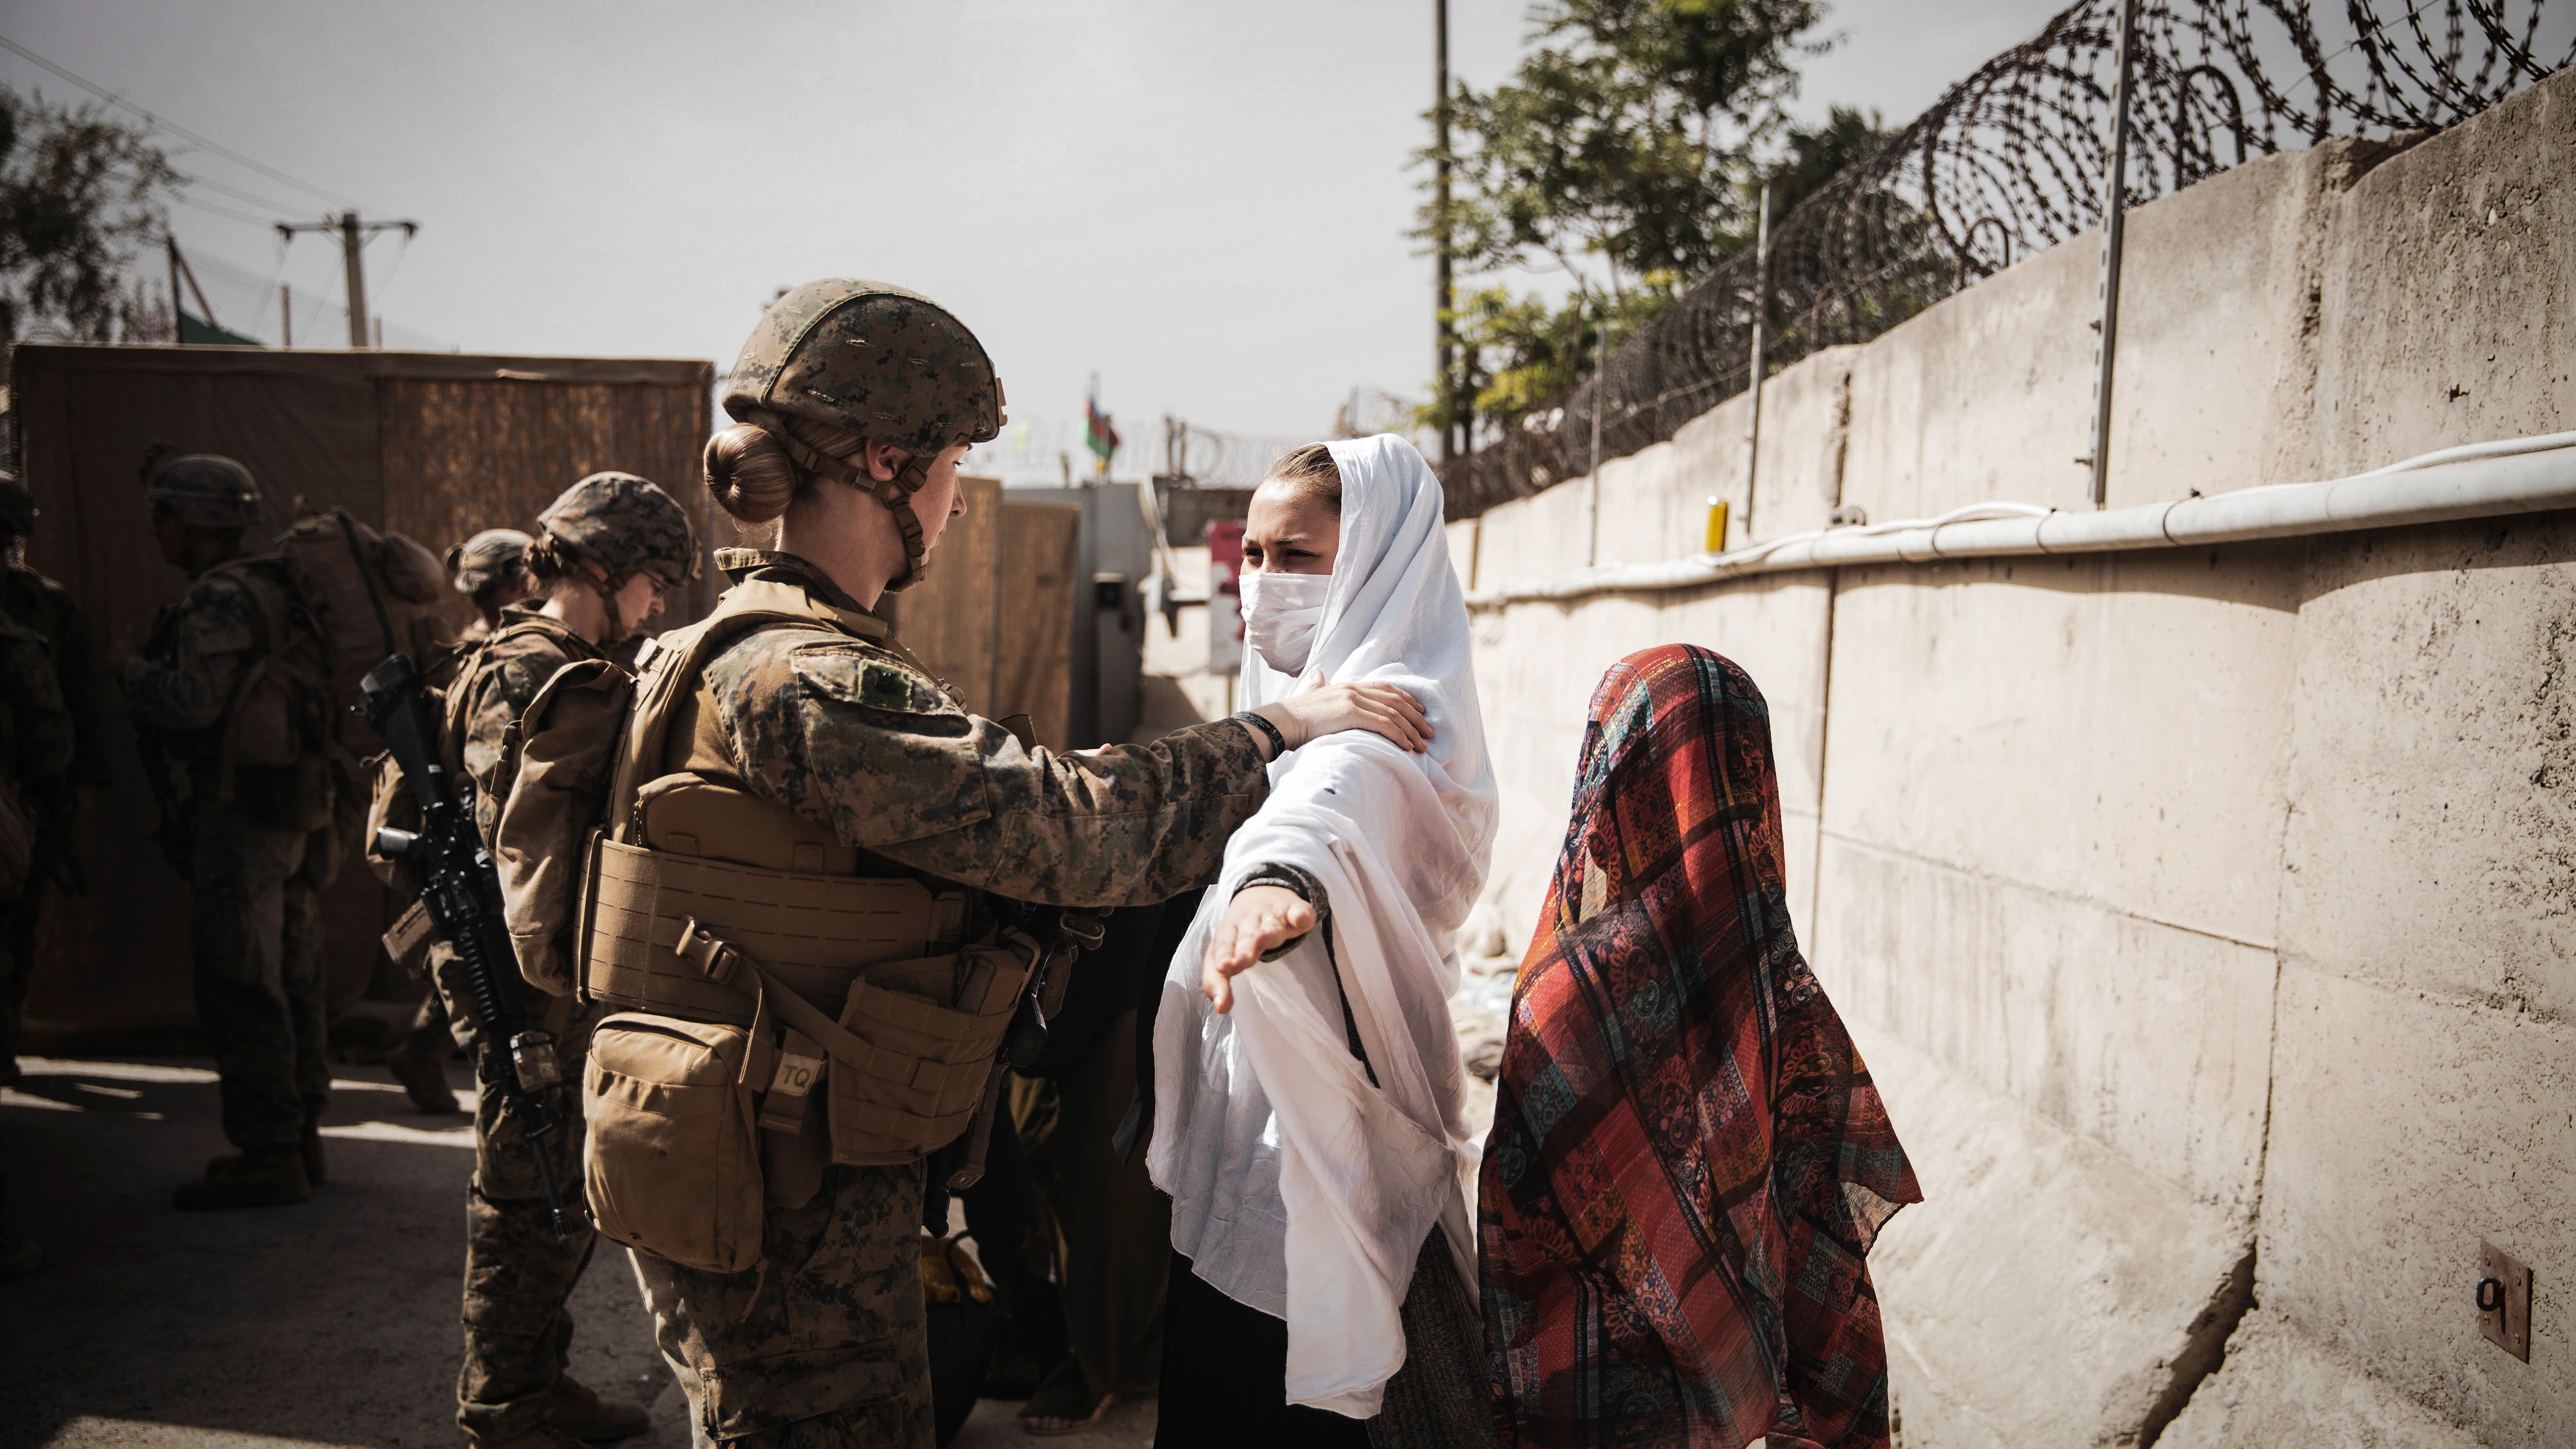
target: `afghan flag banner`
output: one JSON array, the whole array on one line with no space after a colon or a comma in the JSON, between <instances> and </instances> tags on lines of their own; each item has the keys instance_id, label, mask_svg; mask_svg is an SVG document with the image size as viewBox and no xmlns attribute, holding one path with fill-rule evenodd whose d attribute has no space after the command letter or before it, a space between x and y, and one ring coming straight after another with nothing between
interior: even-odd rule
<instances>
[{"instance_id":1,"label":"afghan flag banner","mask_svg":"<svg viewBox=\"0 0 2576 1449\"><path fill-rule=\"evenodd\" d=\"M1105 468L1122 441L1114 428L1111 416L1098 408L1095 391L1086 398L1085 416L1086 422L1086 445Z\"/></svg>"}]
</instances>

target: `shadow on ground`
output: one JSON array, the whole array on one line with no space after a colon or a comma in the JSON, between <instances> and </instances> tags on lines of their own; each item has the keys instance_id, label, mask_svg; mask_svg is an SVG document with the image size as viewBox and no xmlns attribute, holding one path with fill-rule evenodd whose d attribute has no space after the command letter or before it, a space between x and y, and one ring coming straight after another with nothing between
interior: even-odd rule
<instances>
[{"instance_id":1,"label":"shadow on ground","mask_svg":"<svg viewBox=\"0 0 2576 1449\"><path fill-rule=\"evenodd\" d=\"M204 1058L148 1058L91 1062L26 1060L27 1078L0 1093L0 1165L7 1173L6 1234L38 1240L46 1257L36 1273L0 1283L1 1449L275 1449L282 1444L451 1449L464 1441L453 1423L465 1198L474 1158L465 1118L418 1115L382 1068L341 1067L326 1128L330 1180L300 1206L186 1214L169 1207L169 1190L223 1150L213 1074ZM687 1405L656 1352L625 1253L603 1249L575 1292L572 1373L607 1396L647 1404L654 1426L632 1449L686 1449ZM987 1402L957 1443L975 1449L1034 1442L1020 1432L1012 1405ZM1139 1445L1151 1442L1151 1405L1122 1409L1102 1430L1056 1442Z\"/></svg>"}]
</instances>

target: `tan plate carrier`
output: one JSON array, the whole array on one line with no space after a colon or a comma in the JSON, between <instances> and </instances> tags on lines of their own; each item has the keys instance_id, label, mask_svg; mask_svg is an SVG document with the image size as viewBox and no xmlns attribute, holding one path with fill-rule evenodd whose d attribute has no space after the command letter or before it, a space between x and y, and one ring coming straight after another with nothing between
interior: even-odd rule
<instances>
[{"instance_id":1,"label":"tan plate carrier","mask_svg":"<svg viewBox=\"0 0 2576 1449\"><path fill-rule=\"evenodd\" d=\"M735 1083L756 1108L774 1174L792 1143L824 1146L832 1163L878 1166L913 1161L957 1138L995 1095L998 1050L1036 951L1018 934L962 945L968 902L964 891L935 892L912 877L861 877L859 852L838 842L828 828L744 789L720 739L698 726L682 767L666 772L675 720L707 721L702 670L724 645L755 629L791 627L886 642L887 627L873 616L833 608L791 585L757 580L730 590L707 621L665 636L645 662L636 704L612 777L604 829L592 837L577 929L583 994L628 1014L747 1028ZM808 1102L823 1089L828 1133L810 1130ZM820 1163L796 1162L790 1176L809 1180ZM772 1182L772 1201L796 1198Z\"/></svg>"}]
</instances>

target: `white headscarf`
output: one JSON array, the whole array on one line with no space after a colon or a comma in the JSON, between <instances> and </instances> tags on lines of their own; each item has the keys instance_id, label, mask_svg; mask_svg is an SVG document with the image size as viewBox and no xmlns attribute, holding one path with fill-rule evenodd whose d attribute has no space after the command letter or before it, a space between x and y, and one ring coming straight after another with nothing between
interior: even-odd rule
<instances>
[{"instance_id":1,"label":"white headscarf","mask_svg":"<svg viewBox=\"0 0 2576 1449\"><path fill-rule=\"evenodd\" d=\"M1340 547L1305 680L1397 683L1418 697L1434 729L1428 753L1416 755L1366 730L1327 734L1271 764L1271 798L1229 843L1219 884L1208 892L1168 973L1156 1028L1156 1119L1148 1163L1155 1183L1173 1196L1173 1243L1212 1287L1288 1323L1287 1400L1364 1418L1377 1412L1386 1382L1405 1360L1399 1310L1419 1253L1436 1223L1472 1296L1476 1279L1469 1195L1476 1153L1461 1124L1463 1078L1447 999L1460 980L1454 940L1487 870L1497 804L1472 673L1464 597L1446 551L1441 488L1417 450L1399 437L1386 435L1328 445L1342 480ZM1274 862L1302 867L1326 886L1341 984L1377 1086L1350 1052L1334 970L1319 931L1287 955L1236 976L1233 1013L1218 1016L1199 990L1205 942L1241 880ZM1302 686L1246 651L1240 695L1249 707L1284 697Z\"/></svg>"}]
</instances>

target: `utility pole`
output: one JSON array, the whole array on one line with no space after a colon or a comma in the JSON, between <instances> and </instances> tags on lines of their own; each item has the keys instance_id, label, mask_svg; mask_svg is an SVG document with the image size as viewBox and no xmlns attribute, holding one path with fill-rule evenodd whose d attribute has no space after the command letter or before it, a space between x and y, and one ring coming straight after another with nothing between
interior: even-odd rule
<instances>
[{"instance_id":1,"label":"utility pole","mask_svg":"<svg viewBox=\"0 0 2576 1449\"><path fill-rule=\"evenodd\" d=\"M1454 401L1452 371L1455 349L1453 322L1454 299L1449 212L1451 198L1449 149L1448 0L1435 0L1435 204L1439 213L1438 233L1435 239L1436 294L1437 377L1444 409ZM1465 422L1453 418L1443 423L1440 451L1442 461L1456 457L1458 435L1464 431Z\"/></svg>"},{"instance_id":2,"label":"utility pole","mask_svg":"<svg viewBox=\"0 0 2576 1449\"><path fill-rule=\"evenodd\" d=\"M407 239L416 235L418 224L412 221L363 222L354 209L337 218L313 223L278 223L275 228L287 243L300 232L338 232L342 240L350 345L353 350L367 350L370 344L363 263L364 242L380 232L400 229Z\"/></svg>"},{"instance_id":3,"label":"utility pole","mask_svg":"<svg viewBox=\"0 0 2576 1449\"><path fill-rule=\"evenodd\" d=\"M1597 566L1601 479L1602 415L1607 396L1608 380L1606 374L1607 345L1606 338L1608 318L1605 314L1597 325L1595 371L1592 383L1590 410L1590 461L1587 482L1587 567Z\"/></svg>"},{"instance_id":4,"label":"utility pole","mask_svg":"<svg viewBox=\"0 0 2576 1449\"><path fill-rule=\"evenodd\" d=\"M2121 0L2115 55L2116 68L2107 169L2103 195L2104 237L2100 276L2100 311L2097 342L2097 368L2090 491L2091 500L2096 509L2106 507L2116 341L2124 232L2125 172L2132 93L2132 63L2137 0Z\"/></svg>"},{"instance_id":5,"label":"utility pole","mask_svg":"<svg viewBox=\"0 0 2576 1449\"><path fill-rule=\"evenodd\" d=\"M169 339L172 345L179 345L184 340L180 318L180 267L179 252L174 237L165 233L169 274L168 281L170 304L170 330Z\"/></svg>"},{"instance_id":6,"label":"utility pole","mask_svg":"<svg viewBox=\"0 0 2576 1449\"><path fill-rule=\"evenodd\" d=\"M1749 369L1750 373L1746 506L1744 520L1748 543L1754 521L1762 396L1766 366L1766 324L1770 296L1769 235L1771 216L1771 186L1766 181L1761 192L1756 251Z\"/></svg>"},{"instance_id":7,"label":"utility pole","mask_svg":"<svg viewBox=\"0 0 2576 1449\"><path fill-rule=\"evenodd\" d=\"M214 310L194 275L173 235L164 233L171 269L171 285L173 304L173 341L184 340L179 328L178 315L179 284L183 278L190 292L196 299L205 321L210 328L217 325Z\"/></svg>"}]
</instances>

